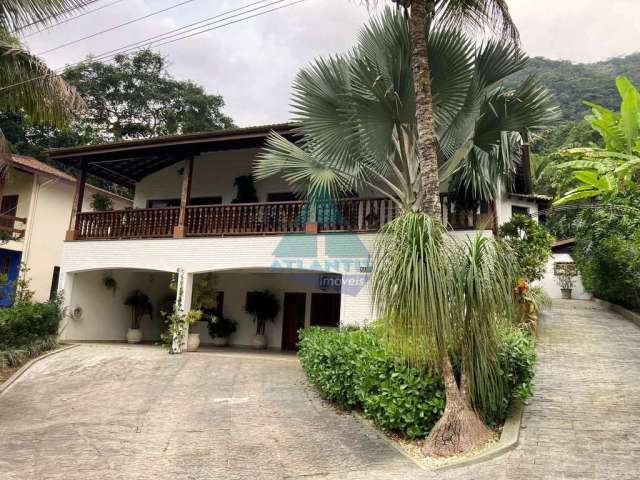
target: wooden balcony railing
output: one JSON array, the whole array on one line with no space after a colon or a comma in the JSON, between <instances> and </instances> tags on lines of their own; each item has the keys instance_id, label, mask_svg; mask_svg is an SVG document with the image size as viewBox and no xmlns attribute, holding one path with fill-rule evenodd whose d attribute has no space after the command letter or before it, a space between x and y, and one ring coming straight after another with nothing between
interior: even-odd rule
<instances>
[{"instance_id":1,"label":"wooden balcony railing","mask_svg":"<svg viewBox=\"0 0 640 480\"><path fill-rule=\"evenodd\" d=\"M76 225L77 239L82 240L156 238L172 237L174 228L178 223L179 207L159 208L139 209L99 212L84 212L77 215Z\"/></svg>"},{"instance_id":2,"label":"wooden balcony railing","mask_svg":"<svg viewBox=\"0 0 640 480\"><path fill-rule=\"evenodd\" d=\"M282 202L213 205L187 207L186 222L186 236L247 235L272 234L298 232L304 231L308 215L304 202L300 201Z\"/></svg>"},{"instance_id":3,"label":"wooden balcony railing","mask_svg":"<svg viewBox=\"0 0 640 480\"><path fill-rule=\"evenodd\" d=\"M235 235L260 235L305 232L308 224L315 224L318 232L375 232L399 215L399 208L392 200L384 198L350 198L336 201L324 202L312 206L302 201L190 206L186 208L184 235L188 237ZM174 229L179 223L179 207L97 212L83 212L76 216L76 239L82 240L169 238L174 236ZM493 210L481 208L475 213L457 211L443 195L443 221L456 229L493 229Z\"/></svg>"}]
</instances>

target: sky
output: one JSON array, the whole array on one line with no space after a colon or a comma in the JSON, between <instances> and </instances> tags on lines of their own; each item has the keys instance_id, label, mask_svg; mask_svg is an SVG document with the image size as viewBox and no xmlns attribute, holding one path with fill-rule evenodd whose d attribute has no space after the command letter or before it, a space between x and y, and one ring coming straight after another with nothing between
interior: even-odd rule
<instances>
[{"instance_id":1,"label":"sky","mask_svg":"<svg viewBox=\"0 0 640 480\"><path fill-rule=\"evenodd\" d=\"M260 125L286 121L290 118L289 103L292 82L299 70L318 57L346 51L356 43L358 31L372 13L358 0L300 0L264 0L258 5L245 8L246 17L268 9L284 7L278 10L232 24L205 33L162 46L150 45L167 57L169 73L179 79L190 79L204 86L209 93L221 94L227 103L224 110L240 126ZM28 32L22 40L34 53L41 54L50 67L57 68L83 60L89 54L99 54L143 40L201 20L253 4L256 0L100 0L87 9L103 8L40 33ZM508 0L512 15L520 31L523 47L529 55L580 62L592 62L639 51L637 33L640 29L640 0L608 0L604 9L602 0ZM50 49L180 3L184 4L148 18L46 53ZM239 16L221 22L226 23L243 18ZM269 4L260 10L246 11Z\"/></svg>"}]
</instances>

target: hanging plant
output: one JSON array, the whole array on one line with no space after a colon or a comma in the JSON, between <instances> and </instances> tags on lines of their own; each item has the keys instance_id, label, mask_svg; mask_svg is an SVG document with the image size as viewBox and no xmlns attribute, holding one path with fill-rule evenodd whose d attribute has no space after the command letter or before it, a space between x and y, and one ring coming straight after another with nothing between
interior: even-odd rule
<instances>
[{"instance_id":1,"label":"hanging plant","mask_svg":"<svg viewBox=\"0 0 640 480\"><path fill-rule=\"evenodd\" d=\"M103 284L107 290L111 290L113 295L114 296L115 296L117 288L117 281L110 275L105 275L103 279Z\"/></svg>"}]
</instances>

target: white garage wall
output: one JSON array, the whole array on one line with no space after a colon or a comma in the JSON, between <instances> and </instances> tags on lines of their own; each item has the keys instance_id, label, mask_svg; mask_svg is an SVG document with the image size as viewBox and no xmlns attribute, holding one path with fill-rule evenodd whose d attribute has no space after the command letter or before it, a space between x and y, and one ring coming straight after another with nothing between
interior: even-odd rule
<instances>
[{"instance_id":1,"label":"white garage wall","mask_svg":"<svg viewBox=\"0 0 640 480\"><path fill-rule=\"evenodd\" d=\"M67 296L67 306L70 313L78 306L82 308L82 316L78 319L65 318L61 334L61 340L104 341L124 341L131 321L131 309L124 305L124 301L133 290L138 289L149 296L153 305L153 317L142 319L143 341L158 341L162 322L160 307L164 298L170 291L168 287L171 277L170 273L160 272L147 272L124 270L110 270L106 271L94 271L71 274L73 285ZM117 281L117 288L115 294L104 286L103 279L106 273Z\"/></svg>"}]
</instances>

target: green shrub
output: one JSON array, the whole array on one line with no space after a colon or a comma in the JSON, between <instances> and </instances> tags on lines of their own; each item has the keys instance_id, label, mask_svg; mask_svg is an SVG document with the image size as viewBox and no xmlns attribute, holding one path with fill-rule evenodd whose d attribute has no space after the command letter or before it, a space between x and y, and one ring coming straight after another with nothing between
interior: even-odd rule
<instances>
[{"instance_id":1,"label":"green shrub","mask_svg":"<svg viewBox=\"0 0 640 480\"><path fill-rule=\"evenodd\" d=\"M551 249L554 239L543 226L534 220L524 215L514 215L512 219L501 226L499 232L500 236L510 247L513 251L516 257L520 275L528 282L540 280L544 277L547 262L551 255Z\"/></svg>"},{"instance_id":2,"label":"green shrub","mask_svg":"<svg viewBox=\"0 0 640 480\"><path fill-rule=\"evenodd\" d=\"M41 303L18 303L8 308L0 309L0 350L8 350L31 345L48 337L57 335L59 324L62 318L62 311L58 300Z\"/></svg>"},{"instance_id":3,"label":"green shrub","mask_svg":"<svg viewBox=\"0 0 640 480\"><path fill-rule=\"evenodd\" d=\"M407 438L425 437L441 415L445 404L444 388L439 376L431 372L408 366L398 361L386 351L371 330L346 329L340 330L312 327L301 331L299 356L310 383L317 389L322 398L329 400L346 409L361 409L364 414L382 428L399 433ZM534 343L529 334L516 330L501 335L499 358L506 384L505 396L493 412L484 413L484 417L491 423L502 421L513 398L527 398L531 393L535 359Z\"/></svg>"},{"instance_id":4,"label":"green shrub","mask_svg":"<svg viewBox=\"0 0 640 480\"><path fill-rule=\"evenodd\" d=\"M640 310L640 219L636 216L622 214L618 211L604 210L581 212L578 223L574 256L585 288L597 297L636 310Z\"/></svg>"}]
</instances>

